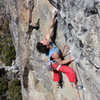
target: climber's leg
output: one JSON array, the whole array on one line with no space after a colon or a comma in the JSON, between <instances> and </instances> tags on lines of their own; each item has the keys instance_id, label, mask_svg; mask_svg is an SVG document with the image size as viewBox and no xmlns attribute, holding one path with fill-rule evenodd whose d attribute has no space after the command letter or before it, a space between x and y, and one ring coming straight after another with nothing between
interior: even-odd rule
<instances>
[{"instance_id":1,"label":"climber's leg","mask_svg":"<svg viewBox=\"0 0 100 100\"><path fill-rule=\"evenodd\" d=\"M58 82L60 81L60 72L56 70L53 70L54 74L53 77L53 81Z\"/></svg>"},{"instance_id":2,"label":"climber's leg","mask_svg":"<svg viewBox=\"0 0 100 100\"><path fill-rule=\"evenodd\" d=\"M64 73L66 74L69 80L69 81L73 83L73 82L76 83L77 81L77 79L75 71L71 68L65 65L61 65L60 69L59 70L58 72L57 70L56 70L59 64L58 63L52 64L53 69L55 70L54 75L54 77L58 77L53 79L55 80L58 79L59 81L60 77L59 71Z\"/></svg>"},{"instance_id":3,"label":"climber's leg","mask_svg":"<svg viewBox=\"0 0 100 100\"><path fill-rule=\"evenodd\" d=\"M60 71L66 74L66 75L71 83L76 83L77 81L77 79L75 71L71 68L65 65L63 65L61 66L59 71Z\"/></svg>"},{"instance_id":4,"label":"climber's leg","mask_svg":"<svg viewBox=\"0 0 100 100\"><path fill-rule=\"evenodd\" d=\"M55 82L59 82L60 80L60 72L56 70L56 69L59 64L55 63L53 65L52 63L53 73L54 71L53 79Z\"/></svg>"}]
</instances>

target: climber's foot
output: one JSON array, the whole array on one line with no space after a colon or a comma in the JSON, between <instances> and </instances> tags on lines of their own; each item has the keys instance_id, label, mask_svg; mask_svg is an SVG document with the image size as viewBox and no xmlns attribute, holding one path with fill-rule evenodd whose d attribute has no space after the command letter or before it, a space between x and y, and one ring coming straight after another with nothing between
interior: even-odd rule
<instances>
[{"instance_id":1,"label":"climber's foot","mask_svg":"<svg viewBox=\"0 0 100 100\"><path fill-rule=\"evenodd\" d=\"M76 89L81 90L84 88L82 87L84 86L80 85L76 87Z\"/></svg>"},{"instance_id":2,"label":"climber's foot","mask_svg":"<svg viewBox=\"0 0 100 100\"><path fill-rule=\"evenodd\" d=\"M78 85L75 83L71 83L72 87L78 89L78 90L82 90L83 88L83 86L82 85Z\"/></svg>"},{"instance_id":3,"label":"climber's foot","mask_svg":"<svg viewBox=\"0 0 100 100\"><path fill-rule=\"evenodd\" d=\"M56 84L56 88L59 88L60 87L60 83L58 81Z\"/></svg>"},{"instance_id":4,"label":"climber's foot","mask_svg":"<svg viewBox=\"0 0 100 100\"><path fill-rule=\"evenodd\" d=\"M76 83L71 83L71 86L74 88L76 88Z\"/></svg>"}]
</instances>

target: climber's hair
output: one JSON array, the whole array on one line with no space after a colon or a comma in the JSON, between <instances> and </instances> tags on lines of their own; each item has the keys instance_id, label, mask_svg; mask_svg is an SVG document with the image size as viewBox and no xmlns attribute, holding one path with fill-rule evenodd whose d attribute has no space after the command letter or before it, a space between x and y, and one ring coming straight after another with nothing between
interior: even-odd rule
<instances>
[{"instance_id":1,"label":"climber's hair","mask_svg":"<svg viewBox=\"0 0 100 100\"><path fill-rule=\"evenodd\" d=\"M42 44L43 43L38 42L36 46L38 52L39 51L41 53L45 53L46 55L49 51L49 47L48 49L47 46Z\"/></svg>"}]
</instances>

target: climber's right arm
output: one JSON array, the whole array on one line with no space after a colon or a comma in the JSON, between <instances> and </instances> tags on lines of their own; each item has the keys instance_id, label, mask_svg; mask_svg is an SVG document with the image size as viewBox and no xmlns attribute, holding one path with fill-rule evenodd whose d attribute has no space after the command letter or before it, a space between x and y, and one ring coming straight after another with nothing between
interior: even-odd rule
<instances>
[{"instance_id":1,"label":"climber's right arm","mask_svg":"<svg viewBox=\"0 0 100 100\"><path fill-rule=\"evenodd\" d=\"M53 35L54 26L56 21L55 18L57 14L57 11L56 11L52 14L51 23L50 21L50 26L47 33L45 38L47 41L51 41L51 38Z\"/></svg>"}]
</instances>

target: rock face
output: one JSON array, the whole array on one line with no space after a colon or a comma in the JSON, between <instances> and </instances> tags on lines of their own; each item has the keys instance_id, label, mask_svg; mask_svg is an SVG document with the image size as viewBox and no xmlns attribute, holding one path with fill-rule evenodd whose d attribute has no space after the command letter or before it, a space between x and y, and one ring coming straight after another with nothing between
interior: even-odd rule
<instances>
[{"instance_id":1,"label":"rock face","mask_svg":"<svg viewBox=\"0 0 100 100\"><path fill-rule=\"evenodd\" d=\"M15 66L4 66L0 67L0 77L2 77L2 76L7 78L9 80L14 80L15 79L20 80L20 75L18 66L14 65Z\"/></svg>"},{"instance_id":2,"label":"rock face","mask_svg":"<svg viewBox=\"0 0 100 100\"><path fill-rule=\"evenodd\" d=\"M45 55L38 53L35 47L36 47L36 43L42 39L45 35L49 27L50 23L51 14L51 10L55 7L59 10L59 14L57 18L58 23L57 23L55 31L56 36L55 41L58 46L63 47L66 43L70 48L70 50L72 55L75 59L74 65L74 69L76 70L78 78L78 84L80 84L84 86L84 90L83 91L79 91L80 93L81 100L100 100L100 34L99 36L100 30L100 0L4 0L4 3L6 7L6 12L8 15L10 22L10 30L13 35L13 39L16 50L16 63L20 66L22 87L23 99L24 100L41 100L54 100L77 100L80 98L79 97L76 90L72 88L71 87L69 82L65 75L63 75L63 79L64 83L63 87L58 89L55 84L55 83L52 82L52 72L48 72L46 67L47 59Z\"/></svg>"}]
</instances>

